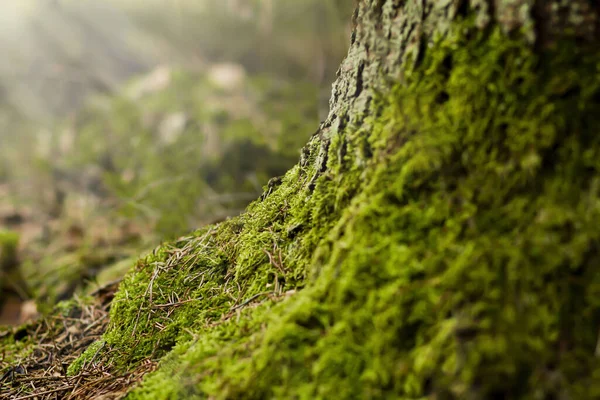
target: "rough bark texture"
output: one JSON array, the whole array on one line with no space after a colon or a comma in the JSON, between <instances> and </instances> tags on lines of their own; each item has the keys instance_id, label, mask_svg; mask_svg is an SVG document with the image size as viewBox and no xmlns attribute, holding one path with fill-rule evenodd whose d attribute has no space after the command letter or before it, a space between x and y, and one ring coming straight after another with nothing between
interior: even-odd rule
<instances>
[{"instance_id":1,"label":"rough bark texture","mask_svg":"<svg viewBox=\"0 0 600 400\"><path fill-rule=\"evenodd\" d=\"M334 86L329 116L304 150L300 163L281 179L272 180L262 198L250 206L245 214L157 249L130 272L113 303L110 326L103 339L105 361L115 363L115 371L129 370L149 359L160 359L160 366L131 393L131 398L287 398L578 399L599 398L597 344L600 325L600 136L597 129L600 110L598 11L595 1L438 1L364 0L359 3L351 48Z\"/></svg>"},{"instance_id":2,"label":"rough bark texture","mask_svg":"<svg viewBox=\"0 0 600 400\"><path fill-rule=\"evenodd\" d=\"M352 35L350 52L338 70L338 79L335 83L330 103L330 113L323 127L342 125L350 118L359 118L367 113L374 90L385 89L390 82L400 79L406 67L406 59L410 56L412 62L418 62L436 39L447 34L456 19L469 15L474 17L477 28L484 30L499 26L506 35L518 33L531 45L545 49L557 45L556 41L567 36L583 41L597 43L600 39L600 5L592 0L428 0L403 1L374 0L360 2L354 14L355 27Z\"/></svg>"}]
</instances>

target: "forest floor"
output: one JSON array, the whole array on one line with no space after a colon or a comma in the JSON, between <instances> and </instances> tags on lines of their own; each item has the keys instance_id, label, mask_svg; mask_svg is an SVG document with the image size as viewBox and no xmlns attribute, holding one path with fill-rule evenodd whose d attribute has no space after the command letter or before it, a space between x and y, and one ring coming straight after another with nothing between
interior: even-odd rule
<instances>
[{"instance_id":1,"label":"forest floor","mask_svg":"<svg viewBox=\"0 0 600 400\"><path fill-rule=\"evenodd\" d=\"M6 358L12 359L11 354L3 354L0 360L0 369L11 366L0 378L0 384L2 388L2 397L17 400L34 399L58 399L90 398L107 400L122 398L131 387L132 383L136 382L146 373L155 369L156 362L144 363L134 371L124 375L116 376L108 372L109 364L99 362L100 358L93 355L80 372L72 376L68 375L68 367L92 344L100 339L109 321L108 315L111 303L119 282L115 282L94 292L92 298L83 301L73 300L70 308L65 307L63 313L40 318L26 325L16 328L6 328L0 332L0 338L12 335L15 341L28 337L27 341L36 344L33 348L24 352L16 347L12 350L25 355L17 362L4 363Z\"/></svg>"}]
</instances>

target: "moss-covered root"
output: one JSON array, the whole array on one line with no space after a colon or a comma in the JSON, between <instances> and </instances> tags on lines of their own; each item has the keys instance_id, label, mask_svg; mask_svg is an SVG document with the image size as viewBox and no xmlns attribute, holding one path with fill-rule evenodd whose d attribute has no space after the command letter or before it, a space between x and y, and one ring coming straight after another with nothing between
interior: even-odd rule
<instances>
[{"instance_id":1,"label":"moss-covered root","mask_svg":"<svg viewBox=\"0 0 600 400\"><path fill-rule=\"evenodd\" d=\"M242 216L157 249L126 278L113 304L111 326L104 338L124 370L147 358L162 359L161 364L129 398L313 398L580 399L600 398L600 363L596 349L600 324L600 132L600 51L568 40L542 53L533 51L527 40L511 39L500 29L478 30L475 22L461 22L426 50L416 68L406 68L402 82L370 104L372 117L357 127L348 126L327 140L313 139L302 161Z\"/></svg>"}]
</instances>

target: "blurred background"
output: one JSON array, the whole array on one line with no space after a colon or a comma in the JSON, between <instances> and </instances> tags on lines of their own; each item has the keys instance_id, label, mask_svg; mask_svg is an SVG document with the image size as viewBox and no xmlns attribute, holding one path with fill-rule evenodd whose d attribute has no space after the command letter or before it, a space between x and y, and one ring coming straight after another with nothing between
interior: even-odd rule
<instances>
[{"instance_id":1,"label":"blurred background","mask_svg":"<svg viewBox=\"0 0 600 400\"><path fill-rule=\"evenodd\" d=\"M122 276L139 256L164 240L172 239L208 223L217 222L242 211L248 203L258 197L269 178L281 175L298 161L299 151L327 114L331 84L349 41L353 0L0 0L0 241L0 324L15 324L75 294L81 297Z\"/></svg>"}]
</instances>

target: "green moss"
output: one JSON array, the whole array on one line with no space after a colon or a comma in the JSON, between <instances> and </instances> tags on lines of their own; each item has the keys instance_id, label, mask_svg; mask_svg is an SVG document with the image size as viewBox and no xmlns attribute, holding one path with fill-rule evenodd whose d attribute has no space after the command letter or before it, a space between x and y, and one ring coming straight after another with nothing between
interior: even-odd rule
<instances>
[{"instance_id":1,"label":"green moss","mask_svg":"<svg viewBox=\"0 0 600 400\"><path fill-rule=\"evenodd\" d=\"M83 370L85 366L96 360L99 354L104 347L105 343L103 340L98 340L94 342L74 361L69 366L67 370L67 376L74 376L78 374Z\"/></svg>"},{"instance_id":2,"label":"green moss","mask_svg":"<svg viewBox=\"0 0 600 400\"><path fill-rule=\"evenodd\" d=\"M71 299L58 302L53 308L53 312L63 317L70 317L72 313L76 312L82 307L82 303L81 299L77 298L71 298Z\"/></svg>"},{"instance_id":3,"label":"green moss","mask_svg":"<svg viewBox=\"0 0 600 400\"><path fill-rule=\"evenodd\" d=\"M29 327L29 325L24 325L19 328L11 332L3 328L0 332L0 346L2 349L2 356L0 359L0 376L3 376L9 369L19 365L22 360L27 358L35 349L35 344L30 340L21 338ZM9 383L0 381L0 388L5 384Z\"/></svg>"},{"instance_id":4,"label":"green moss","mask_svg":"<svg viewBox=\"0 0 600 400\"><path fill-rule=\"evenodd\" d=\"M302 163L290 171L276 187L267 187L267 197L252 204L244 215L161 247L138 265L125 280L113 304L110 328L104 337L122 368L129 368L147 358L162 358L161 366L129 398L493 398L599 397L599 359L594 355L600 322L600 276L597 267L600 233L600 138L596 128L600 111L600 55L568 41L540 56L518 39L510 40L498 30L486 33L462 27L430 48L416 69L407 71L404 80L374 102L371 120L344 129L329 141L312 140Z\"/></svg>"}]
</instances>

